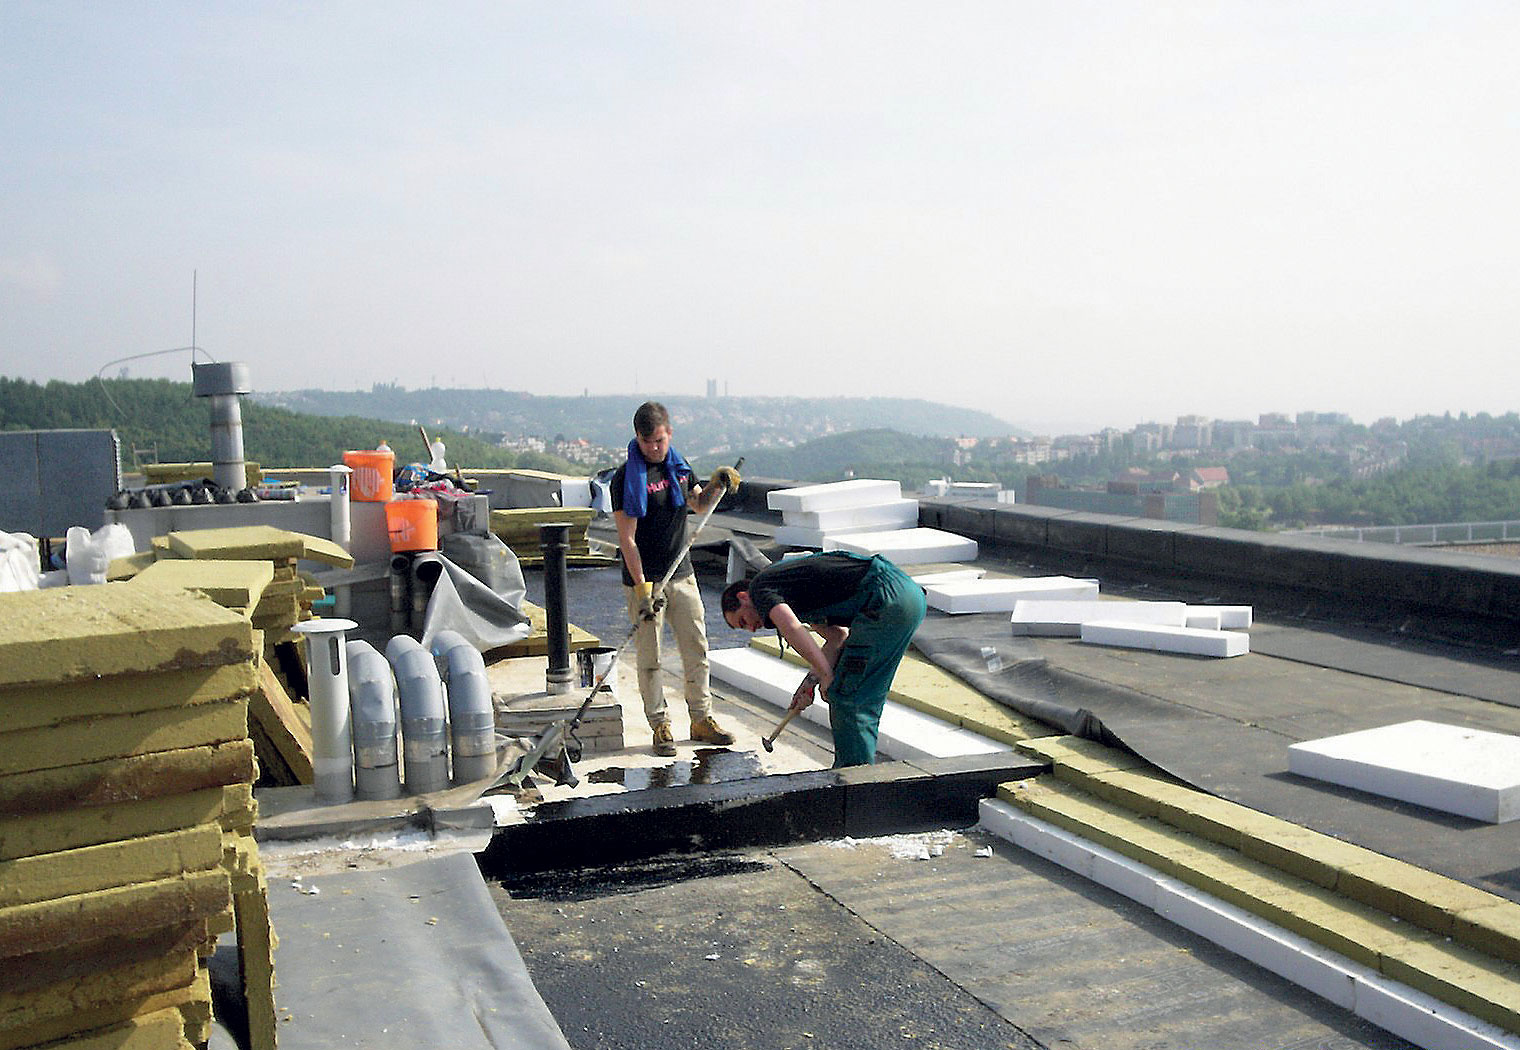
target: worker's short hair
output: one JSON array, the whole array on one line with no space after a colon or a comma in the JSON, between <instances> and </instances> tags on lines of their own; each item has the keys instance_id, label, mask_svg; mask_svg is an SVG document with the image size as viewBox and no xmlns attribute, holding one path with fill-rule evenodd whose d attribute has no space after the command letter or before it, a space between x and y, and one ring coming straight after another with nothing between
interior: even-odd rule
<instances>
[{"instance_id":1,"label":"worker's short hair","mask_svg":"<svg viewBox=\"0 0 1520 1050\"><path fill-rule=\"evenodd\" d=\"M658 429L670 425L670 419L668 411L662 403L655 401L646 401L636 411L633 417L633 425L636 433L640 436L647 437L651 435Z\"/></svg>"},{"instance_id":2,"label":"worker's short hair","mask_svg":"<svg viewBox=\"0 0 1520 1050\"><path fill-rule=\"evenodd\" d=\"M740 601L738 596L741 591L749 591L753 576L748 576L743 579L731 583L724 590L720 598L720 604L721 612L725 615L737 611L740 606Z\"/></svg>"}]
</instances>

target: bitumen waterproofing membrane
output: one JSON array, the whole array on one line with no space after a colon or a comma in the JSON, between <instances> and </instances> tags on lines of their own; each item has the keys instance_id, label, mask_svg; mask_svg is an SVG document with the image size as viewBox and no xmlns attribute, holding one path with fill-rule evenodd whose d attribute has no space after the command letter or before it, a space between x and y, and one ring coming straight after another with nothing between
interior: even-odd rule
<instances>
[{"instance_id":1,"label":"bitumen waterproofing membrane","mask_svg":"<svg viewBox=\"0 0 1520 1050\"><path fill-rule=\"evenodd\" d=\"M1204 942L1102 888L973 830L943 831L864 842L891 829L880 822L846 830L842 782L830 772L827 735L793 722L784 769L759 753L758 738L780 713L719 686L718 714L741 730L734 749L684 747L675 761L645 755L635 700L626 752L582 763L579 790L545 787L545 805L481 855L493 900L549 1009L573 1047L902 1045L906 1039L944 1047L1024 1046L1401 1047L1411 1045ZM1259 607L1251 657L1219 661L1087 647L1068 639L1012 639L1004 615L929 619L922 649L951 655L945 664L991 695L1025 693L1094 716L1110 734L1162 768L1207 790L1519 900L1516 825L1485 825L1291 776L1285 748L1296 741L1416 716L1520 733L1520 710L1504 702L1512 657L1497 646L1478 653L1391 634L1383 623L1326 624ZM627 633L616 568L570 570L570 620L616 645ZM720 578L705 570L701 578L714 648L749 642L716 615ZM1132 597L1239 600L1192 586L1162 594L1151 582L1123 581ZM987 673L981 647L990 642L1023 677L1011 688ZM420 1045L357 1038L370 1030L354 1021L347 1045ZM277 963L294 1015L307 991L285 985L290 967ZM542 572L531 571L528 600L542 603ZM767 837L749 838L775 820L792 821ZM679 678L668 673L668 694L679 709ZM941 820L941 829L967 828L974 819ZM306 952L304 937L280 952Z\"/></svg>"}]
</instances>

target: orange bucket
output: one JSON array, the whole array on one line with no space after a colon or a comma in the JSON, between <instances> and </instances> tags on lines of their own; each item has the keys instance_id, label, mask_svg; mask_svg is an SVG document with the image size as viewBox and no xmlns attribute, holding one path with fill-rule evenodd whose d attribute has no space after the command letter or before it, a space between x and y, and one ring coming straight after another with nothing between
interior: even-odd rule
<instances>
[{"instance_id":1,"label":"orange bucket","mask_svg":"<svg viewBox=\"0 0 1520 1050\"><path fill-rule=\"evenodd\" d=\"M344 451L343 462L353 470L350 489L352 500L363 502L389 502L393 494L393 476L394 454L390 449L380 451Z\"/></svg>"},{"instance_id":2,"label":"orange bucket","mask_svg":"<svg viewBox=\"0 0 1520 1050\"><path fill-rule=\"evenodd\" d=\"M386 502L385 510L390 547L393 553L436 550L438 546L438 503L429 498L406 498Z\"/></svg>"}]
</instances>

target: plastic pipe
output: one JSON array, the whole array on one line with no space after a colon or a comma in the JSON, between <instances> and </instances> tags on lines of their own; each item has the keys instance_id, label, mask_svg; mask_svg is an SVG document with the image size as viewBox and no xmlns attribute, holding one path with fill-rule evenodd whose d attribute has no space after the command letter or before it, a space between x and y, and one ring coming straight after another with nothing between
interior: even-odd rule
<instances>
[{"instance_id":1,"label":"plastic pipe","mask_svg":"<svg viewBox=\"0 0 1520 1050\"><path fill-rule=\"evenodd\" d=\"M435 660L446 679L454 784L464 784L492 775L496 765L495 722L492 694L482 654L458 632L442 630L432 641L431 646Z\"/></svg>"},{"instance_id":2,"label":"plastic pipe","mask_svg":"<svg viewBox=\"0 0 1520 1050\"><path fill-rule=\"evenodd\" d=\"M348 641L345 647L349 662L349 689L355 769L356 797L362 800L397 799L401 794L397 741L396 689L390 666L382 655L366 641Z\"/></svg>"},{"instance_id":3,"label":"plastic pipe","mask_svg":"<svg viewBox=\"0 0 1520 1050\"><path fill-rule=\"evenodd\" d=\"M414 638L398 634L387 644L386 657L394 670L399 692L403 747L403 763L405 787L408 793L416 795L446 788L449 783L445 709L442 683L431 655Z\"/></svg>"},{"instance_id":4,"label":"plastic pipe","mask_svg":"<svg viewBox=\"0 0 1520 1050\"><path fill-rule=\"evenodd\" d=\"M411 614L412 558L411 554L396 554L391 558L389 581L390 607L390 630L393 635L399 635L408 629Z\"/></svg>"},{"instance_id":5,"label":"plastic pipe","mask_svg":"<svg viewBox=\"0 0 1520 1050\"><path fill-rule=\"evenodd\" d=\"M307 649L308 681L313 747L314 786L317 800L330 803L350 802L354 797L352 737L345 648L345 632L358 626L354 621L343 619L314 619L296 624L290 629L305 636Z\"/></svg>"},{"instance_id":6,"label":"plastic pipe","mask_svg":"<svg viewBox=\"0 0 1520 1050\"><path fill-rule=\"evenodd\" d=\"M413 634L420 638L425 632L428 606L438 580L443 572L443 565L439 554L431 552L423 552L414 555L411 565L411 604L410 627Z\"/></svg>"},{"instance_id":7,"label":"plastic pipe","mask_svg":"<svg viewBox=\"0 0 1520 1050\"><path fill-rule=\"evenodd\" d=\"M552 695L571 692L573 678L569 656L566 553L568 546L569 525L564 523L545 523L540 525L540 543L544 557L543 565L548 659L546 673L546 692Z\"/></svg>"},{"instance_id":8,"label":"plastic pipe","mask_svg":"<svg viewBox=\"0 0 1520 1050\"><path fill-rule=\"evenodd\" d=\"M330 538L347 551L351 551L351 530L350 477L354 471L347 465L340 463L329 466L330 518ZM347 616L350 610L351 595L349 585L338 585L334 590L335 613L340 616Z\"/></svg>"}]
</instances>

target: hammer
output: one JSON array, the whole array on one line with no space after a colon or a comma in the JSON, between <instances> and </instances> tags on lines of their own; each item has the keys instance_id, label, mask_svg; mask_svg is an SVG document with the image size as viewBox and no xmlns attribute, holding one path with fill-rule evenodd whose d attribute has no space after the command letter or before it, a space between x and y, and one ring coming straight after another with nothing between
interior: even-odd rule
<instances>
[{"instance_id":1,"label":"hammer","mask_svg":"<svg viewBox=\"0 0 1520 1050\"><path fill-rule=\"evenodd\" d=\"M762 744L767 752L773 752L774 748L774 742L792 719L799 713L799 709L790 709L777 726L770 736L762 738Z\"/></svg>"}]
</instances>

